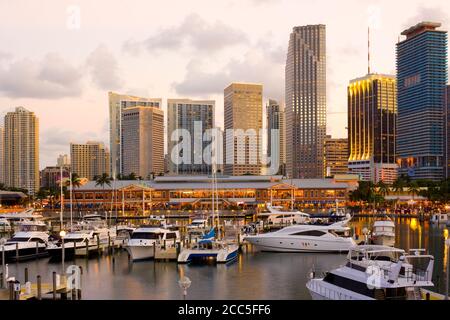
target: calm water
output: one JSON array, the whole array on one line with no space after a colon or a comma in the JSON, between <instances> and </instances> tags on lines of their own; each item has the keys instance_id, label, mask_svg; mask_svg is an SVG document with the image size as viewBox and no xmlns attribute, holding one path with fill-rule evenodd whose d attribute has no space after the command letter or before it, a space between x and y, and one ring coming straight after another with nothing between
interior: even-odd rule
<instances>
[{"instance_id":1,"label":"calm water","mask_svg":"<svg viewBox=\"0 0 450 320\"><path fill-rule=\"evenodd\" d=\"M249 247L236 262L229 265L209 265L205 266L193 265L178 265L174 262L155 262L151 261L134 263L129 263L127 253L123 251L116 253L115 263L111 257L94 258L89 260L77 259L76 264L83 266L84 272L82 279L83 289L83 299L182 299L182 293L177 281L182 274L191 278L192 284L188 291L188 299L311 299L305 286L310 272L313 267L318 271L326 271L342 265L346 260L346 255L328 254L282 254L258 252ZM442 292L446 289L444 285L447 251L444 245L444 226L439 227L422 224L413 219L396 220L397 246L407 250L411 248L427 248L436 258L434 277L435 286L434 291ZM47 258L35 261L9 264L10 275L15 275L23 282L25 266L29 268L30 279L35 280L35 276L39 274L43 277L43 282L51 282L51 271L61 272L61 263L49 263ZM351 225L357 234L362 234L362 229L371 225L372 221L368 219L355 220ZM66 262L66 266L72 262Z\"/></svg>"}]
</instances>

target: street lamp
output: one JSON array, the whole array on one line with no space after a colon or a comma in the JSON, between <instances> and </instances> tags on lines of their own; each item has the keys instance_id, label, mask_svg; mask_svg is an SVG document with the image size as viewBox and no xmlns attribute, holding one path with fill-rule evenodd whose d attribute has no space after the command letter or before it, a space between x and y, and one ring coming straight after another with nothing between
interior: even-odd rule
<instances>
[{"instance_id":1,"label":"street lamp","mask_svg":"<svg viewBox=\"0 0 450 320\"><path fill-rule=\"evenodd\" d=\"M190 286L191 285L191 281L188 277L184 276L178 281L179 286L183 289L183 298L185 301L187 294L187 290Z\"/></svg>"},{"instance_id":2,"label":"street lamp","mask_svg":"<svg viewBox=\"0 0 450 320\"><path fill-rule=\"evenodd\" d=\"M61 238L62 242L62 248L61 246L62 252L62 271L64 274L65 266L65 254L64 237L66 236L66 232L63 230L61 230L59 234Z\"/></svg>"}]
</instances>

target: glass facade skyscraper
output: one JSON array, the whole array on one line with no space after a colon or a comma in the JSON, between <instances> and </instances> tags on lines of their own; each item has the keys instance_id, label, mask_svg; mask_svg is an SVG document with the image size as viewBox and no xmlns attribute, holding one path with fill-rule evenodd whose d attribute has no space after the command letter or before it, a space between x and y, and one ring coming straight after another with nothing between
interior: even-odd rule
<instances>
[{"instance_id":1,"label":"glass facade skyscraper","mask_svg":"<svg viewBox=\"0 0 450 320\"><path fill-rule=\"evenodd\" d=\"M437 30L441 25L440 23L422 22L402 32L406 39L397 44L397 75L398 97L398 135L397 146L398 162L400 166L400 174L408 175L413 179L424 179L439 180L444 177L443 167L444 157L444 92L447 82L447 31Z\"/></svg>"},{"instance_id":2,"label":"glass facade skyscraper","mask_svg":"<svg viewBox=\"0 0 450 320\"><path fill-rule=\"evenodd\" d=\"M286 131L286 165L287 173L290 178L322 178L324 172L323 149L326 136L326 25L309 25L307 26L294 27L290 37L285 70Z\"/></svg>"},{"instance_id":3,"label":"glass facade skyscraper","mask_svg":"<svg viewBox=\"0 0 450 320\"><path fill-rule=\"evenodd\" d=\"M203 152L211 142L202 140L206 131L215 128L215 101L212 100L204 101L185 99L168 99L168 139L169 169L170 173L188 175L207 175L211 173L211 165L206 162L203 158ZM178 141L172 141L171 136L174 131L182 129L187 130L190 134L191 140L190 163L175 164L170 157L174 148L178 146L181 141L180 136ZM197 143L201 143L200 154L196 154L196 149L195 147ZM179 151L183 152L184 150Z\"/></svg>"},{"instance_id":4,"label":"glass facade skyscraper","mask_svg":"<svg viewBox=\"0 0 450 320\"><path fill-rule=\"evenodd\" d=\"M396 81L394 76L377 74L369 74L364 77L350 81L348 88L348 131L350 156L348 165L350 173L359 174L362 180L366 181L392 183L397 177L396 150L397 97Z\"/></svg>"}]
</instances>

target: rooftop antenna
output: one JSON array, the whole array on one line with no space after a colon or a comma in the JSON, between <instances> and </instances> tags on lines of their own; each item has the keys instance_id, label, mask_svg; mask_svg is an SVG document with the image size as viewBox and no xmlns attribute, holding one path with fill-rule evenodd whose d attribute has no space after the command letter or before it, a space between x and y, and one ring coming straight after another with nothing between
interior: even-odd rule
<instances>
[{"instance_id":1,"label":"rooftop antenna","mask_svg":"<svg viewBox=\"0 0 450 320\"><path fill-rule=\"evenodd\" d=\"M371 74L370 59L370 25L368 28L368 74Z\"/></svg>"}]
</instances>

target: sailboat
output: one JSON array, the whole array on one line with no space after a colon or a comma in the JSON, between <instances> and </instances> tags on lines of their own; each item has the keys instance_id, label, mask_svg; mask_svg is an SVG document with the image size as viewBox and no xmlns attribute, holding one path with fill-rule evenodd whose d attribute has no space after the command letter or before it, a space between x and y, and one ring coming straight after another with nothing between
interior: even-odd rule
<instances>
[{"instance_id":1,"label":"sailboat","mask_svg":"<svg viewBox=\"0 0 450 320\"><path fill-rule=\"evenodd\" d=\"M206 261L213 260L217 263L229 263L237 258L239 249L238 245L222 241L216 238L215 226L217 221L217 228L220 233L219 219L216 215L217 211L216 206L218 201L216 201L217 187L216 167L213 162L212 169L212 227L208 233L202 236L202 237L193 247L182 250L178 257L178 263L189 263L194 261L198 261L202 262Z\"/></svg>"}]
</instances>

